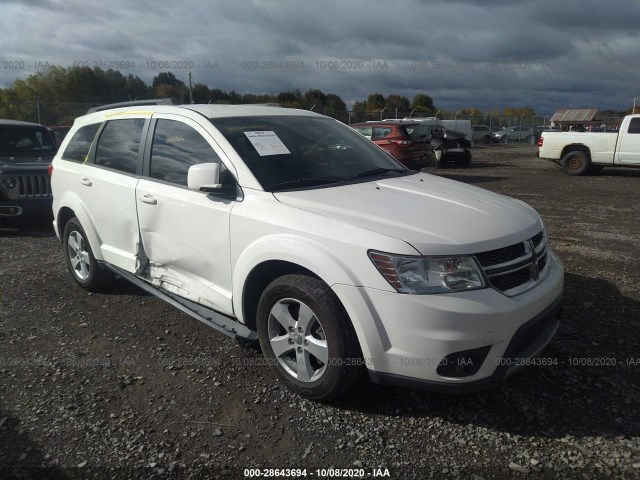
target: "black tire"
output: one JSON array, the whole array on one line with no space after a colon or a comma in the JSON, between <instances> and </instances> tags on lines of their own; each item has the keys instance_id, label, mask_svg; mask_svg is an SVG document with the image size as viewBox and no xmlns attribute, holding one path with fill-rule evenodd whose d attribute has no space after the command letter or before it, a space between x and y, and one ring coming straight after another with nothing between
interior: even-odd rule
<instances>
[{"instance_id":1,"label":"black tire","mask_svg":"<svg viewBox=\"0 0 640 480\"><path fill-rule=\"evenodd\" d=\"M581 151L572 151L564 156L561 161L561 165L565 173L578 176L587 174L590 170L591 162L587 155Z\"/></svg>"},{"instance_id":2,"label":"black tire","mask_svg":"<svg viewBox=\"0 0 640 480\"><path fill-rule=\"evenodd\" d=\"M509 137L510 136L506 135L502 137L501 138L501 143L506 144L509 142Z\"/></svg>"},{"instance_id":3,"label":"black tire","mask_svg":"<svg viewBox=\"0 0 640 480\"><path fill-rule=\"evenodd\" d=\"M488 144L492 141L491 140L490 136L487 135L482 138L482 143L484 144Z\"/></svg>"},{"instance_id":4,"label":"black tire","mask_svg":"<svg viewBox=\"0 0 640 480\"><path fill-rule=\"evenodd\" d=\"M262 351L270 366L282 383L295 393L310 400L327 401L336 398L354 385L364 372L364 362L353 326L338 299L328 286L317 278L293 274L280 277L270 283L261 295L257 310L257 330ZM326 357L324 363L319 357Z\"/></svg>"},{"instance_id":5,"label":"black tire","mask_svg":"<svg viewBox=\"0 0 640 480\"><path fill-rule=\"evenodd\" d=\"M96 261L86 235L78 219L74 217L67 222L64 229L63 238L64 253L68 269L76 283L86 290L94 292L101 291L111 284L114 278L112 273L103 269Z\"/></svg>"},{"instance_id":6,"label":"black tire","mask_svg":"<svg viewBox=\"0 0 640 480\"><path fill-rule=\"evenodd\" d=\"M465 150L463 158L456 161L456 165L461 167L468 166L471 162L472 158L472 154L470 150Z\"/></svg>"},{"instance_id":7,"label":"black tire","mask_svg":"<svg viewBox=\"0 0 640 480\"><path fill-rule=\"evenodd\" d=\"M532 136L526 136L525 139L525 143L526 143L530 144L531 142Z\"/></svg>"}]
</instances>

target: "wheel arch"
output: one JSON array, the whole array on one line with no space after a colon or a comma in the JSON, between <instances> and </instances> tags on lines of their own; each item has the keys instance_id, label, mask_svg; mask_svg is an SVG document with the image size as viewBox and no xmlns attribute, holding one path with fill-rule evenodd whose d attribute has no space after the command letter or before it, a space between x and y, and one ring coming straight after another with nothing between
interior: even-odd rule
<instances>
[{"instance_id":1,"label":"wheel arch","mask_svg":"<svg viewBox=\"0 0 640 480\"><path fill-rule=\"evenodd\" d=\"M92 250L94 257L98 260L104 260L100 248L101 242L93 223L87 211L84 207L80 199L74 196L67 196L62 199L59 207L56 213L56 226L58 230L60 239L63 241L64 229L69 220L76 217L84 230Z\"/></svg>"},{"instance_id":2,"label":"wheel arch","mask_svg":"<svg viewBox=\"0 0 640 480\"><path fill-rule=\"evenodd\" d=\"M586 154L589 160L591 160L591 153L590 148L583 144L569 144L564 147L560 155L560 160L570 153L574 151L578 151L582 152Z\"/></svg>"}]
</instances>

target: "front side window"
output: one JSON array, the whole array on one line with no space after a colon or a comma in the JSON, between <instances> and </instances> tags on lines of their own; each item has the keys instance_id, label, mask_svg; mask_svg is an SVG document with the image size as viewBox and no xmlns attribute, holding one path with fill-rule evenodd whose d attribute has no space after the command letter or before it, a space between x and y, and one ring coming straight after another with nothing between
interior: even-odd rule
<instances>
[{"instance_id":1,"label":"front side window","mask_svg":"<svg viewBox=\"0 0 640 480\"><path fill-rule=\"evenodd\" d=\"M190 126L178 121L163 119L158 119L154 133L149 176L153 178L187 187L187 176L189 167L196 164L205 163L217 163L221 165L221 180L224 176L225 169L219 157L202 135Z\"/></svg>"},{"instance_id":2,"label":"front side window","mask_svg":"<svg viewBox=\"0 0 640 480\"><path fill-rule=\"evenodd\" d=\"M135 174L137 170L138 160L138 155L143 127L144 129L145 119L118 119L107 122L99 138L96 149L95 164L131 174Z\"/></svg>"},{"instance_id":3,"label":"front side window","mask_svg":"<svg viewBox=\"0 0 640 480\"><path fill-rule=\"evenodd\" d=\"M84 162L89 151L95 136L100 126L100 122L95 124L89 125L82 127L76 131L62 155L62 158L69 160L80 162Z\"/></svg>"},{"instance_id":4,"label":"front side window","mask_svg":"<svg viewBox=\"0 0 640 480\"><path fill-rule=\"evenodd\" d=\"M409 170L360 134L333 119L309 116L270 115L272 116L212 118L211 122L229 142L266 191L279 191L295 189L316 188L359 181L378 175L400 176L411 174Z\"/></svg>"}]
</instances>

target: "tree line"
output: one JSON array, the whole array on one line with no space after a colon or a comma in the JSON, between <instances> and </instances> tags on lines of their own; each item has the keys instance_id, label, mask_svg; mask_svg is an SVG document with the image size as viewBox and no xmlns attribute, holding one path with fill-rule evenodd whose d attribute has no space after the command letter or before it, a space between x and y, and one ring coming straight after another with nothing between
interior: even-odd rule
<instances>
[{"instance_id":1,"label":"tree line","mask_svg":"<svg viewBox=\"0 0 640 480\"><path fill-rule=\"evenodd\" d=\"M412 99L395 94L385 96L380 93L372 93L365 99L356 101L347 117L347 105L341 97L334 93L325 93L318 89L311 89L303 93L298 90L269 94L239 93L234 90L225 91L199 83L194 84L191 89L171 72L162 72L153 78L151 85L146 84L141 78L112 69L104 70L99 67L67 67L52 66L46 69L14 81L11 87L0 89L0 118L34 121L48 125L68 125L91 106L137 99L170 98L179 103L251 104L260 103L277 103L283 107L309 109L352 122L384 118L393 118L410 114L414 116L431 116L437 114L441 118L451 118L455 115L480 117L473 123L487 123L488 116L533 117L536 113L531 107L507 108L502 111L481 112L478 108L468 108L454 112L437 108L431 96L425 93L419 93Z\"/></svg>"}]
</instances>

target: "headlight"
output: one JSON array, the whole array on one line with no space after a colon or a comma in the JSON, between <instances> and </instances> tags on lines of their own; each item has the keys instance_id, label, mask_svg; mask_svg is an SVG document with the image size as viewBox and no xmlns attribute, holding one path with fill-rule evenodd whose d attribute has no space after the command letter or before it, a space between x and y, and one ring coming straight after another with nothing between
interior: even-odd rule
<instances>
[{"instance_id":1,"label":"headlight","mask_svg":"<svg viewBox=\"0 0 640 480\"><path fill-rule=\"evenodd\" d=\"M9 190L13 190L17 185L17 180L15 177L9 176L5 176L0 178L0 183L4 189Z\"/></svg>"},{"instance_id":2,"label":"headlight","mask_svg":"<svg viewBox=\"0 0 640 480\"><path fill-rule=\"evenodd\" d=\"M399 256L370 251L369 256L376 267L387 281L400 293L415 294L434 294L458 292L485 288L484 280L479 268L472 256L433 257L413 257Z\"/></svg>"}]
</instances>

